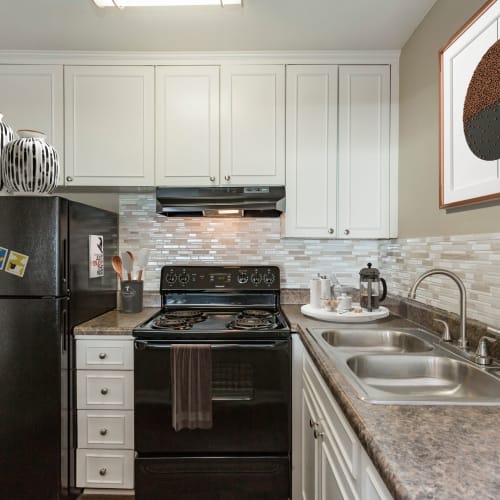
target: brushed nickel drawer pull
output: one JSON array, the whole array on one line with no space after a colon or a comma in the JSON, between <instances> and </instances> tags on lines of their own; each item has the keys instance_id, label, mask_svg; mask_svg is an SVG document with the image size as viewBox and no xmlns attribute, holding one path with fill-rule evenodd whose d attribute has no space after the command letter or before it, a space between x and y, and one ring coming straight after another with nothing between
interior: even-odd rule
<instances>
[{"instance_id":1,"label":"brushed nickel drawer pull","mask_svg":"<svg viewBox=\"0 0 500 500\"><path fill-rule=\"evenodd\" d=\"M104 395L108 394L109 390L107 387L103 387L100 392L101 392L102 395Z\"/></svg>"},{"instance_id":2,"label":"brushed nickel drawer pull","mask_svg":"<svg viewBox=\"0 0 500 500\"><path fill-rule=\"evenodd\" d=\"M101 430L100 428L100 435L103 436L107 435L108 431L106 428L102 428Z\"/></svg>"},{"instance_id":3,"label":"brushed nickel drawer pull","mask_svg":"<svg viewBox=\"0 0 500 500\"><path fill-rule=\"evenodd\" d=\"M106 468L102 468L99 470L99 474L102 476L105 476L107 472L107 469Z\"/></svg>"},{"instance_id":4,"label":"brushed nickel drawer pull","mask_svg":"<svg viewBox=\"0 0 500 500\"><path fill-rule=\"evenodd\" d=\"M99 353L99 358L102 360L106 358L107 357L107 353L103 352Z\"/></svg>"}]
</instances>

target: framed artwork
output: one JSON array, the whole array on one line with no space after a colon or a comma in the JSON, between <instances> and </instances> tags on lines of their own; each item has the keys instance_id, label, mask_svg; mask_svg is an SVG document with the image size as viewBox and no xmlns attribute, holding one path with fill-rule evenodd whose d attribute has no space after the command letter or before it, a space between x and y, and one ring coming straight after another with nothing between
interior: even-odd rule
<instances>
[{"instance_id":1,"label":"framed artwork","mask_svg":"<svg viewBox=\"0 0 500 500\"><path fill-rule=\"evenodd\" d=\"M440 197L439 204L440 208L456 207L500 198L500 0L489 0L455 35L439 52L440 67Z\"/></svg>"}]
</instances>

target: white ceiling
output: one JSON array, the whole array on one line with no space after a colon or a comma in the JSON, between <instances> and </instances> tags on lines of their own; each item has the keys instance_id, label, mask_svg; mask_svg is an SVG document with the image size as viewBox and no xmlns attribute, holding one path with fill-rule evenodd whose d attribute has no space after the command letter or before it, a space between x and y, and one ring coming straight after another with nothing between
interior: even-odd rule
<instances>
[{"instance_id":1,"label":"white ceiling","mask_svg":"<svg viewBox=\"0 0 500 500\"><path fill-rule=\"evenodd\" d=\"M161 51L240 50L334 50L401 49L436 0L244 0L244 7L177 7L159 8L99 9L89 0L0 0L0 49L93 50L157 50Z\"/></svg>"}]
</instances>

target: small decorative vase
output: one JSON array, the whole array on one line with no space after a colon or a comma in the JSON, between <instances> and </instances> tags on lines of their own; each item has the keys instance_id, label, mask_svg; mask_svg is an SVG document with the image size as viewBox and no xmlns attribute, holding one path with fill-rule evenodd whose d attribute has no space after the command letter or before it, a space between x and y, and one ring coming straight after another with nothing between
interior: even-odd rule
<instances>
[{"instance_id":1,"label":"small decorative vase","mask_svg":"<svg viewBox=\"0 0 500 500\"><path fill-rule=\"evenodd\" d=\"M6 145L14 139L14 134L12 128L7 124L3 122L3 114L0 113L0 162L1 160L2 152ZM1 172L1 167L0 169L0 191L3 187L3 184Z\"/></svg>"},{"instance_id":2,"label":"small decorative vase","mask_svg":"<svg viewBox=\"0 0 500 500\"><path fill-rule=\"evenodd\" d=\"M46 135L41 132L30 130L20 130L16 132L19 138L7 144L1 158L1 168L3 180L7 191L23 193L52 193L56 187L59 173L59 161L57 151L45 141Z\"/></svg>"}]
</instances>

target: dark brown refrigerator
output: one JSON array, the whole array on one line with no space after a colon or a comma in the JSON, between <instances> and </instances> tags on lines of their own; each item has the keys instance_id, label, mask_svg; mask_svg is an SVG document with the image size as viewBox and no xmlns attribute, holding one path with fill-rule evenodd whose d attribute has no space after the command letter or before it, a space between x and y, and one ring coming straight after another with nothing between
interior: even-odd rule
<instances>
[{"instance_id":1,"label":"dark brown refrigerator","mask_svg":"<svg viewBox=\"0 0 500 500\"><path fill-rule=\"evenodd\" d=\"M116 307L116 277L111 268L111 257L117 252L118 226L116 214L54 196L0 196L0 471L0 498L31 499L35 498L47 500L72 498L74 492L75 466L74 391L73 376L74 344L71 337L73 326Z\"/></svg>"}]
</instances>

